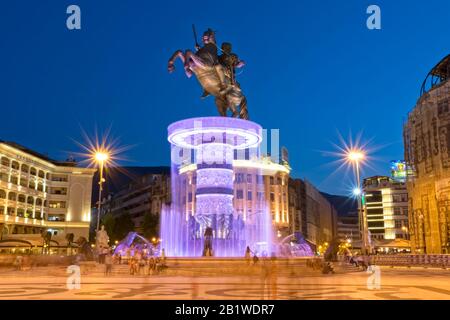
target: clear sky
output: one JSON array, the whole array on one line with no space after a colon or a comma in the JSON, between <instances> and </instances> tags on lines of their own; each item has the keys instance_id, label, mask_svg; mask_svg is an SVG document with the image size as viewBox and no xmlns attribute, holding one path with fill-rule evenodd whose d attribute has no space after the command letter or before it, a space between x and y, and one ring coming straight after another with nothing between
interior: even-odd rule
<instances>
[{"instance_id":1,"label":"clear sky","mask_svg":"<svg viewBox=\"0 0 450 320\"><path fill-rule=\"evenodd\" d=\"M125 154L131 160L125 165L169 165L169 148L166 138L166 128L172 122L189 117L217 115L213 99L199 100L202 91L195 78L186 79L179 62L175 74L167 74L167 59L177 49L193 48L194 44L191 26L195 22L199 34L209 27L217 31L218 42L232 42L235 52L248 63L238 77L249 103L250 118L268 129L280 129L281 144L288 147L293 176L309 179L323 191L344 194L348 188L352 178L341 173L332 174L337 166L329 163L335 159L323 155L323 151L334 150L332 143L338 143L337 131L347 138L350 131L354 134L363 130L363 137L373 140L372 145L386 146L376 152L372 170L366 170L365 175L388 174L389 160L403 158L402 124L419 96L421 83L430 69L450 51L450 2L446 0L414 1L410 0L382 1L347 0L343 1L158 1L44 0L26 1L19 0L4 2L0 9L0 98L1 116L0 139L14 141L58 159L65 159L70 151L79 151L72 139L82 141L81 128L92 134L97 126L101 132L112 125L112 133L125 145L137 145ZM368 30L366 26L366 9L372 3L381 7L382 30ZM67 30L66 25L66 7L75 3L81 7L81 30Z\"/></svg>"}]
</instances>

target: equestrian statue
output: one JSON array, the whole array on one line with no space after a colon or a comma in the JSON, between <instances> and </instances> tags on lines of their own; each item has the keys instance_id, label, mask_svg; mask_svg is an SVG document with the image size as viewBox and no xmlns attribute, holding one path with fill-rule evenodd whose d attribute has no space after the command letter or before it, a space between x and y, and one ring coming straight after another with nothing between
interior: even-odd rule
<instances>
[{"instance_id":1,"label":"equestrian statue","mask_svg":"<svg viewBox=\"0 0 450 320\"><path fill-rule=\"evenodd\" d=\"M248 120L247 102L246 98L243 94L239 84L236 80L236 68L241 68L246 64L237 55L232 52L232 44L224 42L219 50L216 43L215 32L210 29L204 32L202 37L203 47L198 44L194 25L193 27L194 35L196 43L196 52L189 50L184 51L178 50L172 55L168 62L168 70L171 74L175 69L175 62L178 57L183 62L186 75L189 79L194 74L197 78L204 91L203 92L202 99L210 95L214 96L216 105L221 116L227 116L227 111L230 110L233 117L237 117ZM217 54L220 49L221 55Z\"/></svg>"}]
</instances>

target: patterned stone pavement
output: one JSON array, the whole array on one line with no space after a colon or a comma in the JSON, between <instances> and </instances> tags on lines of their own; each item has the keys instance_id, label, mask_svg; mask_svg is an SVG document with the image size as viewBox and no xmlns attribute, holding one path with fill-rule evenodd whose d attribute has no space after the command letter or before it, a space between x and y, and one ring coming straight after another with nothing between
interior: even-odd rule
<instances>
[{"instance_id":1,"label":"patterned stone pavement","mask_svg":"<svg viewBox=\"0 0 450 320\"><path fill-rule=\"evenodd\" d=\"M128 276L120 275L105 277L101 275L82 275L80 289L67 290L65 276L46 276L46 270L36 270L32 272L22 272L10 271L1 273L0 282L0 299L157 299L218 299L222 300L243 299L346 299L450 299L450 270L428 269L400 269L382 268L380 286L377 290L366 287L369 274L362 272L343 274L323 275L299 277L284 277L272 278L264 284L263 278L246 276L198 277L172 276Z\"/></svg>"}]
</instances>

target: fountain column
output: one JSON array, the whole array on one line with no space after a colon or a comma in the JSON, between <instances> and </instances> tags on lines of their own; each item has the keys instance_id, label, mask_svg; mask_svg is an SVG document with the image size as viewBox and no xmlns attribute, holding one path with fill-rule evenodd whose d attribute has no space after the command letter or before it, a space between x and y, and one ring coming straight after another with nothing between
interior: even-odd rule
<instances>
[{"instance_id":1,"label":"fountain column","mask_svg":"<svg viewBox=\"0 0 450 320\"><path fill-rule=\"evenodd\" d=\"M173 188L173 193L177 192L177 186L180 182L175 178L181 170L187 166L195 166L196 184L195 198L196 206L193 218L186 218L180 227L175 227L171 233L187 233L179 235L180 244L166 243L166 247L178 247L185 246L183 255L190 256L197 256L202 255L205 233L211 241L214 256L242 256L244 252L242 246L246 244L245 234L243 234L239 243L231 235L235 214L233 203L234 187L234 176L233 167L234 151L250 148L258 147L262 140L262 128L256 123L241 119L222 117L206 117L200 118L187 119L171 124L168 129L169 135L168 139L172 146ZM172 210L170 219L164 219L166 225L170 221L181 221L174 216L183 215ZM172 208L179 208L183 206L177 203L172 203ZM169 232L165 238L172 242L173 237ZM181 199L176 194L172 194L172 199ZM161 225L162 233L168 226ZM184 155L183 159L176 159L180 154ZM261 242L266 239L256 239Z\"/></svg>"}]
</instances>

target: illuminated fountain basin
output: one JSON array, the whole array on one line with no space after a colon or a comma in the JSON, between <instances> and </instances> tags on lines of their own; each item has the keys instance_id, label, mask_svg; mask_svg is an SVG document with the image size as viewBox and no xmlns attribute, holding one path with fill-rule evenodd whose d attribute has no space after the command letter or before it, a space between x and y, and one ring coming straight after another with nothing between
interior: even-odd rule
<instances>
[{"instance_id":1,"label":"illuminated fountain basin","mask_svg":"<svg viewBox=\"0 0 450 320\"><path fill-rule=\"evenodd\" d=\"M168 127L168 139L171 144L172 178L172 205L163 207L161 215L161 248L164 248L166 256L181 257L196 257L205 255L205 245L211 244L213 255L217 257L243 257L247 246L255 253L269 255L272 251L272 231L271 218L265 204L265 200L261 199L261 207L250 218L235 211L233 203L235 195L233 162L237 153L242 154L247 149L258 155L262 137L262 128L254 122L234 118L218 117L188 119L174 123ZM196 180L194 193L187 193L193 178ZM192 200L188 196L195 197L195 206ZM193 169L186 173L185 167Z\"/></svg>"},{"instance_id":2,"label":"illuminated fountain basin","mask_svg":"<svg viewBox=\"0 0 450 320\"><path fill-rule=\"evenodd\" d=\"M144 255L155 255L158 251L149 241L135 232L129 232L127 236L117 245L114 251L114 254L125 256L134 256L137 252L144 253Z\"/></svg>"}]
</instances>

